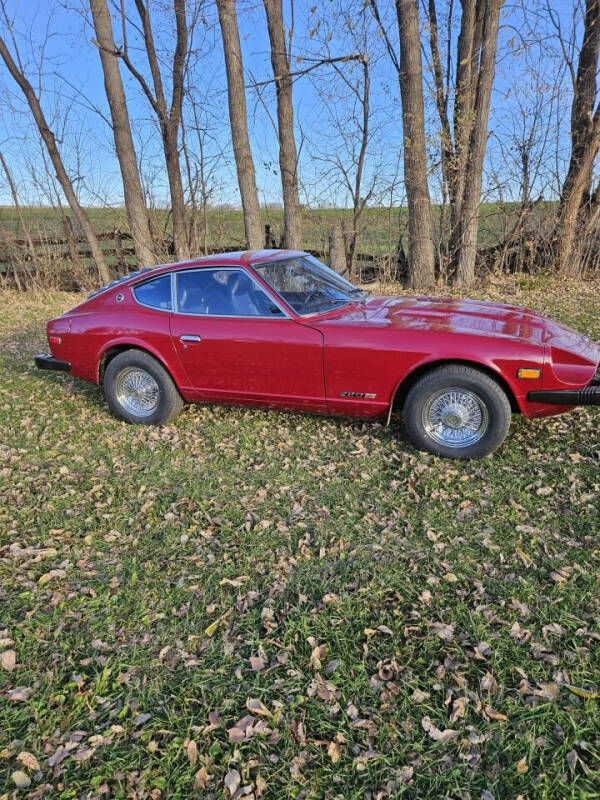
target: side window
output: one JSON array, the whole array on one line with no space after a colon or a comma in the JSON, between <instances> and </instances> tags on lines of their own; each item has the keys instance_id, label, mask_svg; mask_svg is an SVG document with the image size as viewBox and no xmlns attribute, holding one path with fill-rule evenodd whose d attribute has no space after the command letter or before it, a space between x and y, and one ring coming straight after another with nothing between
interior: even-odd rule
<instances>
[{"instance_id":1,"label":"side window","mask_svg":"<svg viewBox=\"0 0 600 800\"><path fill-rule=\"evenodd\" d=\"M264 290L257 285L247 273L238 269L210 269L177 272L177 310L182 313L216 316L269 317L281 316L282 312Z\"/></svg>"},{"instance_id":2,"label":"side window","mask_svg":"<svg viewBox=\"0 0 600 800\"><path fill-rule=\"evenodd\" d=\"M172 310L171 287L171 275L167 274L137 286L133 290L135 297L140 304L153 308L167 310Z\"/></svg>"}]
</instances>

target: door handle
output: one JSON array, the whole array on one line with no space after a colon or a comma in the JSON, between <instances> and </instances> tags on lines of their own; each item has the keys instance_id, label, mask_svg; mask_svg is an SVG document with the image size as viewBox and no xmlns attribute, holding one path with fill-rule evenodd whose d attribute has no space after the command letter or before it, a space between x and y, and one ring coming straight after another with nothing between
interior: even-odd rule
<instances>
[{"instance_id":1,"label":"door handle","mask_svg":"<svg viewBox=\"0 0 600 800\"><path fill-rule=\"evenodd\" d=\"M200 336L196 335L183 335L179 337L181 342L201 342L202 340Z\"/></svg>"}]
</instances>

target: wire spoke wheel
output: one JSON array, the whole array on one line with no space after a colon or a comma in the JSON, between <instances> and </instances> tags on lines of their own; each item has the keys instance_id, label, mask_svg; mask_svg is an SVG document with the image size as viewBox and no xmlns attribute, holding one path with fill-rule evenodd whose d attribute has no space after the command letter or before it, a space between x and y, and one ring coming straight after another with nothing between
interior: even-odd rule
<instances>
[{"instance_id":1,"label":"wire spoke wheel","mask_svg":"<svg viewBox=\"0 0 600 800\"><path fill-rule=\"evenodd\" d=\"M424 404L422 412L422 424L428 436L437 443L446 447L455 448L464 448L477 443L485 436L489 423L489 417L486 405L478 395L468 389L455 387L449 387L436 392L430 396Z\"/></svg>"},{"instance_id":2,"label":"wire spoke wheel","mask_svg":"<svg viewBox=\"0 0 600 800\"><path fill-rule=\"evenodd\" d=\"M138 367L126 367L119 372L116 381L115 392L117 400L124 410L138 417L146 417L151 415L157 408L160 398L160 389L158 383L150 373Z\"/></svg>"}]
</instances>

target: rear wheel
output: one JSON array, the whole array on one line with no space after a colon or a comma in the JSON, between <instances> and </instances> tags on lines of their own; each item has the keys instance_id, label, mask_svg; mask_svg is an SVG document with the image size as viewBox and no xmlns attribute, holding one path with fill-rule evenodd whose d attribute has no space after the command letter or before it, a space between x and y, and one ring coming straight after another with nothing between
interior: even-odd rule
<instances>
[{"instance_id":1,"label":"rear wheel","mask_svg":"<svg viewBox=\"0 0 600 800\"><path fill-rule=\"evenodd\" d=\"M466 459L483 457L491 453L502 443L509 429L511 418L511 407L505 392L491 377L475 368L459 365L449 365L434 369L419 379L409 391L404 406L404 424L408 436L416 447L441 456Z\"/></svg>"},{"instance_id":2,"label":"rear wheel","mask_svg":"<svg viewBox=\"0 0 600 800\"><path fill-rule=\"evenodd\" d=\"M110 361L105 371L103 385L104 394L110 408L117 417L127 422L154 425L158 425L168 423L177 416L183 405L183 401L171 377L162 365L154 358L145 352L137 350L128 350L118 355Z\"/></svg>"}]
</instances>

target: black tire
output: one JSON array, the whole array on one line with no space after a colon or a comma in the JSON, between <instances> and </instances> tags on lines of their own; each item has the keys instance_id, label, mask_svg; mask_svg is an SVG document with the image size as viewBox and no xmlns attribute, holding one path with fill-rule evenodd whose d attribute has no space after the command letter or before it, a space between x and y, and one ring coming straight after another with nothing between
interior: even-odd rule
<instances>
[{"instance_id":1,"label":"black tire","mask_svg":"<svg viewBox=\"0 0 600 800\"><path fill-rule=\"evenodd\" d=\"M460 365L449 365L433 369L417 380L408 393L403 410L404 427L410 440L417 448L440 456L463 459L474 459L489 455L504 441L511 422L511 407L507 395L495 380L478 369ZM442 418L446 424L435 424ZM448 443L454 435L457 440ZM457 389L458 394L448 394Z\"/></svg>"},{"instance_id":2,"label":"black tire","mask_svg":"<svg viewBox=\"0 0 600 800\"><path fill-rule=\"evenodd\" d=\"M153 425L167 424L176 417L182 409L184 402L176 386L167 371L154 357L140 350L132 349L123 352L113 358L106 368L103 381L103 392L109 406L113 413L120 419L130 423ZM131 391L131 387L136 385L137 380L137 395ZM134 409L137 405L139 413ZM145 408L140 407L145 404Z\"/></svg>"}]
</instances>

